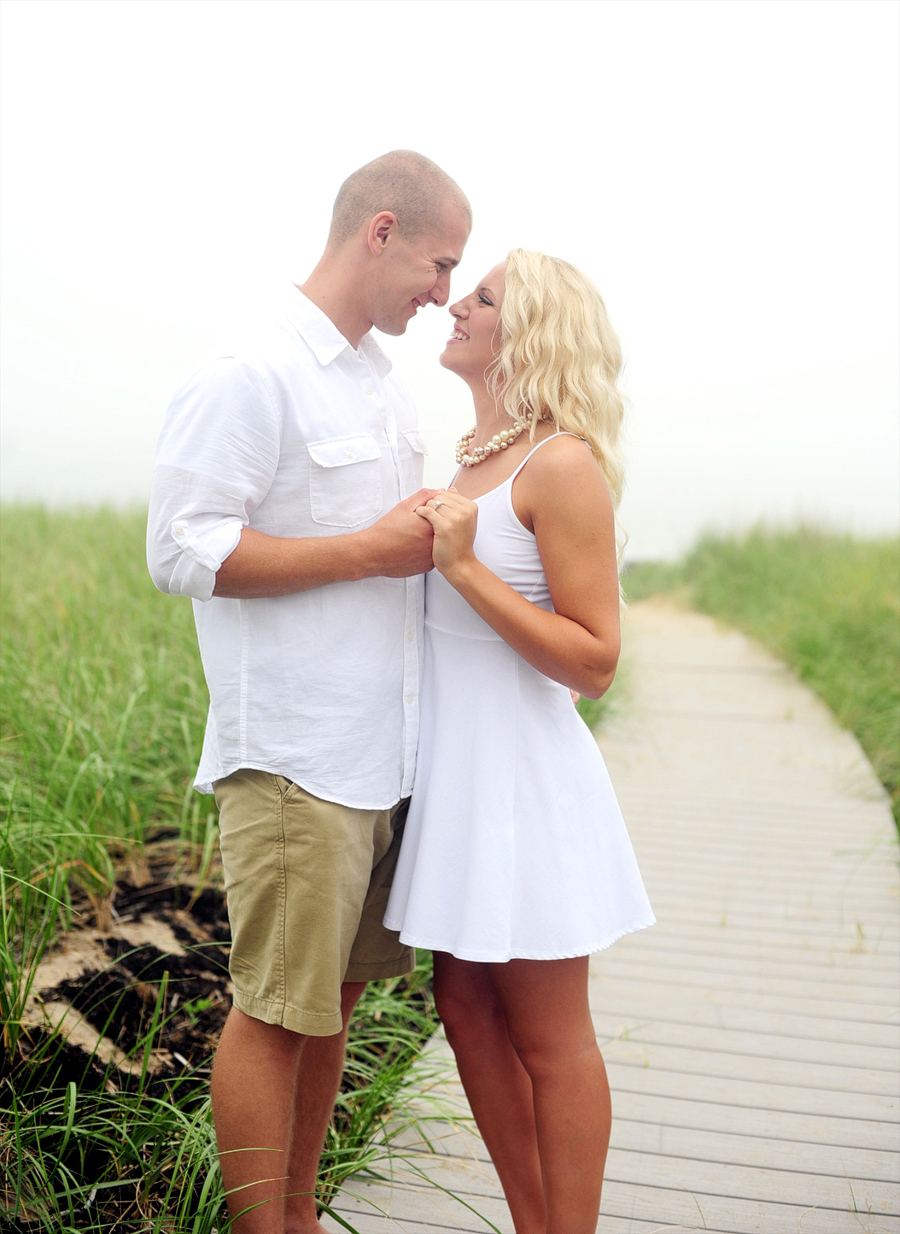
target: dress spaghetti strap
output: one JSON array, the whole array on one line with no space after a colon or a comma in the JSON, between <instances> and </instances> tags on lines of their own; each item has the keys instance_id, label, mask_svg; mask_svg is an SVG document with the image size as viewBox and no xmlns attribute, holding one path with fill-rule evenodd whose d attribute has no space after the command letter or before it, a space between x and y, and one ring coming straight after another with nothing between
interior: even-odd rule
<instances>
[{"instance_id":1,"label":"dress spaghetti strap","mask_svg":"<svg viewBox=\"0 0 900 1234\"><path fill-rule=\"evenodd\" d=\"M566 430L561 430L548 436L534 446L509 478L510 486L520 472L535 453L544 445L548 442L554 440L559 436L566 435L575 436L578 440L586 441L586 439L578 435Z\"/></svg>"}]
</instances>

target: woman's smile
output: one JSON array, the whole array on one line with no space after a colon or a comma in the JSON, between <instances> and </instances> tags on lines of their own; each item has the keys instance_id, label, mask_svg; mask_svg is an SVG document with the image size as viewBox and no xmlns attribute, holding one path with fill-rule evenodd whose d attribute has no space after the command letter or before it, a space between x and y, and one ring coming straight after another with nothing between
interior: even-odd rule
<instances>
[{"instance_id":1,"label":"woman's smile","mask_svg":"<svg viewBox=\"0 0 900 1234\"><path fill-rule=\"evenodd\" d=\"M499 327L505 280L506 259L496 265L488 274L483 283L466 296L449 307L454 320L453 329L440 360L441 364L449 368L467 381L474 381L479 387L483 385L484 373L496 359L500 338ZM464 344L468 347L465 355L457 355L455 349Z\"/></svg>"}]
</instances>

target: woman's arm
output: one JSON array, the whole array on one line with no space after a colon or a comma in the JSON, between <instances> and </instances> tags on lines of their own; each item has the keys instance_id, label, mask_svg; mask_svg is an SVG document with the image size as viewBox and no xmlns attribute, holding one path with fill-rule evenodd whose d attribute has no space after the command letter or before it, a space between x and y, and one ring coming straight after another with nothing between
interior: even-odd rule
<instances>
[{"instance_id":1,"label":"woman's arm","mask_svg":"<svg viewBox=\"0 0 900 1234\"><path fill-rule=\"evenodd\" d=\"M488 624L538 671L593 699L602 696L613 680L619 653L619 595L612 501L602 472L585 444L570 436L540 450L514 482L514 508L522 523L533 528L555 610L552 614L531 603L479 562L472 551L477 517L476 504L452 490L440 494L441 507L421 506L417 512L431 523L435 534L433 553L435 566Z\"/></svg>"}]
</instances>

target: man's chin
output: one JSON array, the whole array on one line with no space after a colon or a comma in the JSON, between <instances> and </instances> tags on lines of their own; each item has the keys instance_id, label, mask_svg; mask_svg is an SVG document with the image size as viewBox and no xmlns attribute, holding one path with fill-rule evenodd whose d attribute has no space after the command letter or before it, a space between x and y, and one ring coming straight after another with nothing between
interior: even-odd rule
<instances>
[{"instance_id":1,"label":"man's chin","mask_svg":"<svg viewBox=\"0 0 900 1234\"><path fill-rule=\"evenodd\" d=\"M375 327L382 333L391 336L402 336L407 330L408 320L401 321L393 320L380 320L373 323Z\"/></svg>"}]
</instances>

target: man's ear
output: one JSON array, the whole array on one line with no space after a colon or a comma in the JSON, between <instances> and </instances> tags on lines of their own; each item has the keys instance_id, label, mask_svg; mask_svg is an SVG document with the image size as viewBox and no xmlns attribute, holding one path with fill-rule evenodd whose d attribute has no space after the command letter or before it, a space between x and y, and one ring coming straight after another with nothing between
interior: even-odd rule
<instances>
[{"instance_id":1,"label":"man's ear","mask_svg":"<svg viewBox=\"0 0 900 1234\"><path fill-rule=\"evenodd\" d=\"M367 244L371 252L377 256L384 252L392 238L398 234L398 224L396 216L391 211L382 211L373 217L369 222L366 235Z\"/></svg>"}]
</instances>

